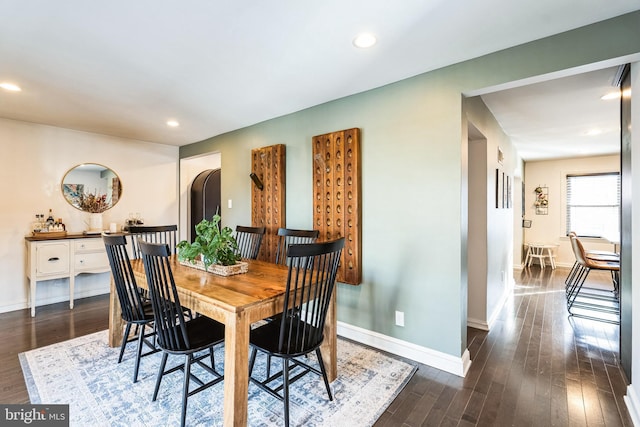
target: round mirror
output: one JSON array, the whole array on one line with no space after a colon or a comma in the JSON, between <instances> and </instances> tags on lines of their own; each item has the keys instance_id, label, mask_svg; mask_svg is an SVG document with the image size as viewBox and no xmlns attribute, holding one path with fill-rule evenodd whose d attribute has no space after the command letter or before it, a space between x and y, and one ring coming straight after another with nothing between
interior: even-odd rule
<instances>
[{"instance_id":1,"label":"round mirror","mask_svg":"<svg viewBox=\"0 0 640 427\"><path fill-rule=\"evenodd\" d=\"M101 213L111 208L119 201L121 193L121 187L119 178L114 171L100 164L87 163L79 165L69 170L65 175L62 181L62 193L67 202L76 208L83 211L93 213Z\"/></svg>"}]
</instances>

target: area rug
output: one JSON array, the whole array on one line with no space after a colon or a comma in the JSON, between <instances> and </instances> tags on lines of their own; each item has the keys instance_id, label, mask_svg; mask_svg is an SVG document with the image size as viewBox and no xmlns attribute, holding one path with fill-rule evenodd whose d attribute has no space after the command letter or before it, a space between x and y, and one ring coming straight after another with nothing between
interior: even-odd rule
<instances>
[{"instance_id":1,"label":"area rug","mask_svg":"<svg viewBox=\"0 0 640 427\"><path fill-rule=\"evenodd\" d=\"M164 377L157 400L151 401L161 352L142 358L137 384L132 382L135 345L129 344L122 363L117 363L119 349L109 347L107 330L19 354L31 404L70 404L70 426L147 426L151 427L179 425L182 375L179 371ZM290 386L290 407L291 425L306 426L372 426L410 379L417 368L413 365L344 339L338 339L338 377L331 385L335 400L329 401L321 378L311 373ZM187 426L214 426L223 424L223 382L188 398ZM248 426L283 426L283 403L250 383L248 401ZM253 373L262 376L266 369L266 357L259 356ZM216 368L223 371L224 349L216 348ZM182 357L169 356L168 365L181 363Z\"/></svg>"}]
</instances>

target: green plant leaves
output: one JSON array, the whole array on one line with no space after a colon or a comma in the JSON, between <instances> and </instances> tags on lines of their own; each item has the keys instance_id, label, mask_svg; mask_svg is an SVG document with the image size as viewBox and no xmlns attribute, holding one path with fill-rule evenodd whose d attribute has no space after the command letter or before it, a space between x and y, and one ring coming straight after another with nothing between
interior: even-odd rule
<instances>
[{"instance_id":1,"label":"green plant leaves","mask_svg":"<svg viewBox=\"0 0 640 427\"><path fill-rule=\"evenodd\" d=\"M189 243L185 239L177 244L178 254L178 258L182 261L194 261L199 255L207 270L211 264L229 265L233 265L240 259L237 242L230 227L220 227L220 215L215 214L210 221L205 219L195 226L196 237L193 243Z\"/></svg>"}]
</instances>

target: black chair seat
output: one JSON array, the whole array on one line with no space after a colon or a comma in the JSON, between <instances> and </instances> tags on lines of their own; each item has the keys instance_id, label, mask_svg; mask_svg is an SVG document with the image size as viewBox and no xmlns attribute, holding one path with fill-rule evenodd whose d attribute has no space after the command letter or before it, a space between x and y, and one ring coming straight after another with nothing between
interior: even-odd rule
<instances>
[{"instance_id":1,"label":"black chair seat","mask_svg":"<svg viewBox=\"0 0 640 427\"><path fill-rule=\"evenodd\" d=\"M197 352L211 347L211 342L219 342L223 340L225 330L224 325L216 321L205 316L199 316L191 320L185 322L186 333L188 338L189 346L187 347L181 339L181 347L173 349L167 347L166 351L173 353Z\"/></svg>"},{"instance_id":2,"label":"black chair seat","mask_svg":"<svg viewBox=\"0 0 640 427\"><path fill-rule=\"evenodd\" d=\"M282 347L279 346L278 340L273 337L278 337L282 324L281 314L278 320L274 320L252 330L250 334L250 342L264 352L273 356L281 356L295 357L307 354L319 347L323 339L323 331L303 322L297 324L298 320L293 322L289 319L285 320L284 329L291 330L294 322L296 328L300 328L290 341L285 341ZM319 340L310 345L302 338L313 336L319 337Z\"/></svg>"}]
</instances>

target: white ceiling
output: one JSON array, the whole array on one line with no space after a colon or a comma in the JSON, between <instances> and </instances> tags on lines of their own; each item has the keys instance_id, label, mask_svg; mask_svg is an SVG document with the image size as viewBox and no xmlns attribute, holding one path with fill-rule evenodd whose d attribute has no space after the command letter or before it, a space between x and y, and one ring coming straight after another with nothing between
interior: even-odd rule
<instances>
[{"instance_id":1,"label":"white ceiling","mask_svg":"<svg viewBox=\"0 0 640 427\"><path fill-rule=\"evenodd\" d=\"M612 67L482 95L482 99L508 135L523 159L529 161L580 156L593 156L620 153L620 99L602 100L601 96L620 90L613 83L618 67Z\"/></svg>"},{"instance_id":2,"label":"white ceiling","mask_svg":"<svg viewBox=\"0 0 640 427\"><path fill-rule=\"evenodd\" d=\"M184 145L345 96L371 89L437 68L640 9L639 0L543 0L520 2L509 0L462 1L446 0L326 0L322 2L246 0L227 1L213 0L115 0L96 2L81 0L0 0L0 80L19 84L23 91L15 93L0 90L0 117L175 145ZM501 112L509 102L498 94L485 98L508 132L517 140L527 130L513 114ZM351 40L361 31L374 31L380 42L368 51L352 47ZM164 124L169 118L180 121L179 128L169 128ZM529 109L527 123L532 123L533 111Z\"/></svg>"}]
</instances>

